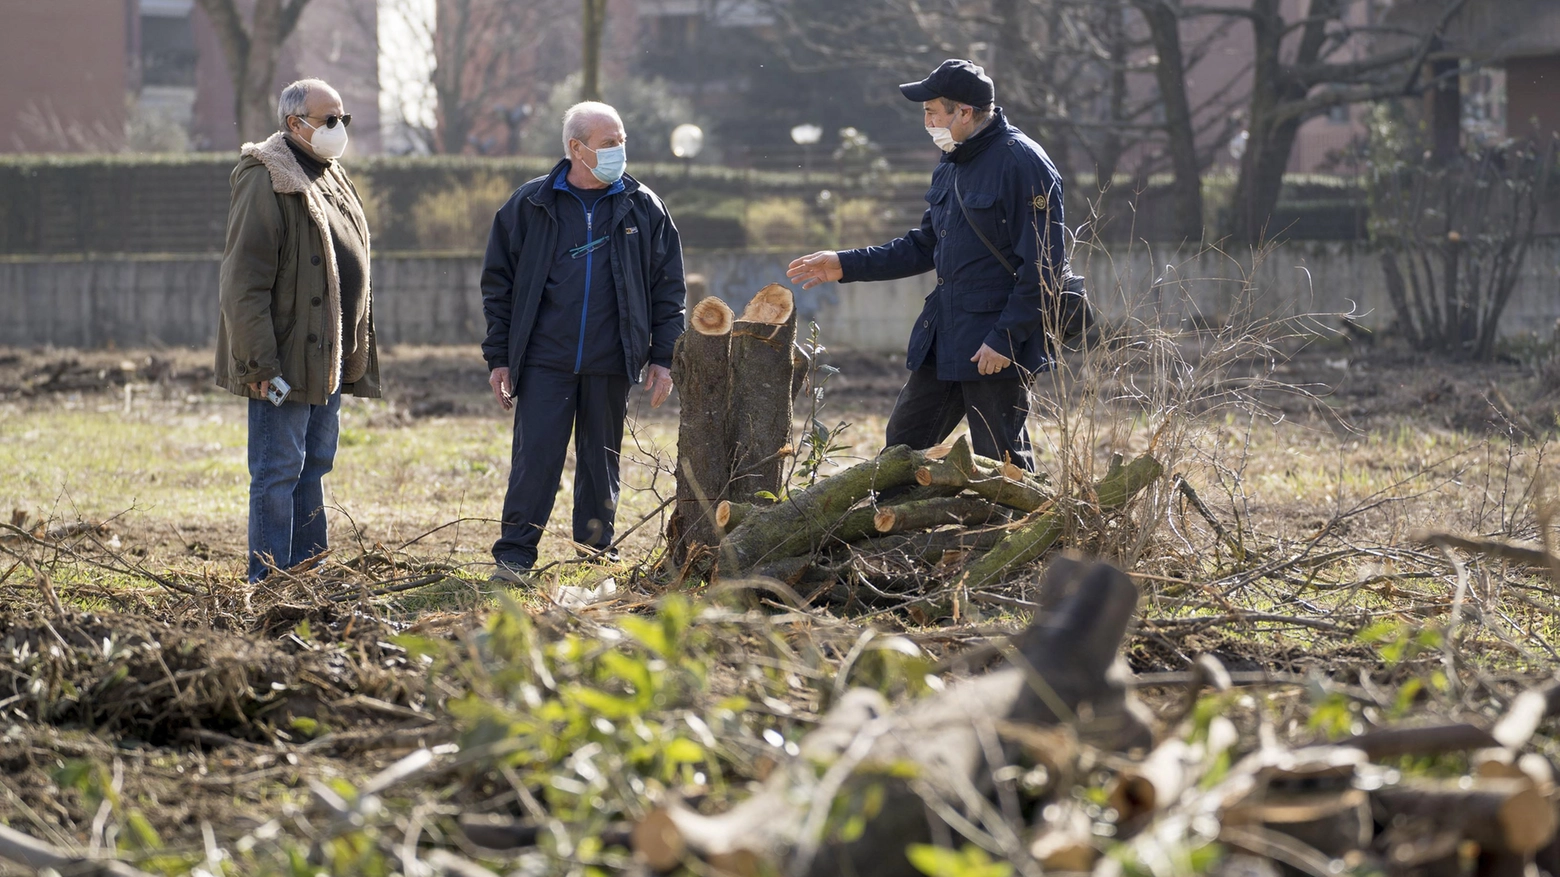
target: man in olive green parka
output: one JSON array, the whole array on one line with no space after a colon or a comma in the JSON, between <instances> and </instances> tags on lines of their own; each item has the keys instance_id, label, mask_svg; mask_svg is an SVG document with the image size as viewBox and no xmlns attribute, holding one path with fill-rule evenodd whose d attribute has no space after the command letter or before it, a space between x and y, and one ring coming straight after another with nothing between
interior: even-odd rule
<instances>
[{"instance_id":1,"label":"man in olive green parka","mask_svg":"<svg viewBox=\"0 0 1560 877\"><path fill-rule=\"evenodd\" d=\"M337 446L341 394L378 398L380 381L371 305L369 234L360 197L337 160L345 148L350 120L335 89L318 80L303 80L285 88L278 103L280 130L263 142L246 144L231 178L232 198L220 282L220 313L215 371L217 385L249 399L249 581L260 581L273 569L289 569L319 555L327 547L322 478L332 467ZM281 405L267 400L267 391L274 388Z\"/></svg>"}]
</instances>

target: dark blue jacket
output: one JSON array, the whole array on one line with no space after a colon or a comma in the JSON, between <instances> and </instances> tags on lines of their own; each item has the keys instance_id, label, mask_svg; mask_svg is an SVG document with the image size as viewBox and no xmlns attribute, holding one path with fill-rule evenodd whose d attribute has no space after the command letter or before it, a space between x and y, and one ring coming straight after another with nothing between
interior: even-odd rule
<instances>
[{"instance_id":1,"label":"dark blue jacket","mask_svg":"<svg viewBox=\"0 0 1560 877\"><path fill-rule=\"evenodd\" d=\"M1050 364L1051 346L1042 329L1042 307L1055 293L1066 266L1062 183L1056 168L1042 148L1007 121L999 108L985 127L942 158L935 169L920 227L884 245L840 252L842 282L890 280L937 270L937 282L912 330L906 362L910 370L920 369L934 349L938 379L954 381L1012 377L1009 369L984 377L970 360L984 343L1026 371L1038 371ZM971 228L954 197L955 176L969 214L1017 272L1017 279L999 262Z\"/></svg>"},{"instance_id":2,"label":"dark blue jacket","mask_svg":"<svg viewBox=\"0 0 1560 877\"><path fill-rule=\"evenodd\" d=\"M608 235L609 262L617 298L618 317L628 374L637 380L648 363L670 367L674 343L683 330L683 310L686 291L680 238L663 202L647 187L625 174L622 193L613 197L611 214L596 224L597 235ZM526 182L496 214L488 245L481 281L487 334L481 348L488 368L522 368L560 235L558 193L552 184L570 169L566 158L545 176Z\"/></svg>"},{"instance_id":3,"label":"dark blue jacket","mask_svg":"<svg viewBox=\"0 0 1560 877\"><path fill-rule=\"evenodd\" d=\"M552 186L556 190L555 213L559 223L557 243L526 353L524 368L540 367L577 374L626 375L625 349L621 337L616 291L610 267L609 236L599 229L613 211L613 197L624 190L623 180L595 191L576 189L566 182L566 175L558 175Z\"/></svg>"}]
</instances>

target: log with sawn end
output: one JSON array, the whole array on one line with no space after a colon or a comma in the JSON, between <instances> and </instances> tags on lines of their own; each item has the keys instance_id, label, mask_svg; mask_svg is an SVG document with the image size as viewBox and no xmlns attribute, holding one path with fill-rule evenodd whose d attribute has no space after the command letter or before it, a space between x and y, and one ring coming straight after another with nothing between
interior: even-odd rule
<instances>
[{"instance_id":1,"label":"log with sawn end","mask_svg":"<svg viewBox=\"0 0 1560 877\"><path fill-rule=\"evenodd\" d=\"M722 540L720 566L725 576L740 575L766 560L800 555L812 551L855 505L870 494L913 483L915 469L925 460L923 455L903 445L890 448L874 459L862 462L821 480L807 489L793 493L784 500L746 519Z\"/></svg>"},{"instance_id":2,"label":"log with sawn end","mask_svg":"<svg viewBox=\"0 0 1560 877\"><path fill-rule=\"evenodd\" d=\"M923 486L939 485L972 490L989 501L1024 512L1033 512L1050 500L1050 496L1026 473L1010 464L1001 464L975 457L971 451L967 436L961 436L941 457L930 460L916 471L916 482Z\"/></svg>"},{"instance_id":3,"label":"log with sawn end","mask_svg":"<svg viewBox=\"0 0 1560 877\"><path fill-rule=\"evenodd\" d=\"M730 394L727 411L730 433L731 485L727 495L736 501L750 501L764 494L779 496L790 450L795 345L797 317L791 291L777 283L758 291L732 328L730 363Z\"/></svg>"},{"instance_id":4,"label":"log with sawn end","mask_svg":"<svg viewBox=\"0 0 1560 877\"><path fill-rule=\"evenodd\" d=\"M680 416L677 444L676 501L666 529L673 561L680 566L694 544L717 545L721 537L712 518L715 504L724 496L730 476L730 457L727 421L730 391L729 351L733 317L731 309L718 298L708 297L697 303L689 314L690 330L679 338L673 354L673 380L679 394Z\"/></svg>"}]
</instances>

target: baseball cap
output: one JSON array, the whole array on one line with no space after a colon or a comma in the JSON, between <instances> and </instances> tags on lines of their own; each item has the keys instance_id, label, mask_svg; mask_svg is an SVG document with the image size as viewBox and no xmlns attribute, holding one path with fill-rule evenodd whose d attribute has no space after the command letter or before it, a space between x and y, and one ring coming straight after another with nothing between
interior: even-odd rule
<instances>
[{"instance_id":1,"label":"baseball cap","mask_svg":"<svg viewBox=\"0 0 1560 877\"><path fill-rule=\"evenodd\" d=\"M922 81L901 84L899 88L906 98L913 101L922 102L936 98L944 98L975 107L984 107L994 103L994 83L986 74L983 68L968 60L948 59Z\"/></svg>"}]
</instances>

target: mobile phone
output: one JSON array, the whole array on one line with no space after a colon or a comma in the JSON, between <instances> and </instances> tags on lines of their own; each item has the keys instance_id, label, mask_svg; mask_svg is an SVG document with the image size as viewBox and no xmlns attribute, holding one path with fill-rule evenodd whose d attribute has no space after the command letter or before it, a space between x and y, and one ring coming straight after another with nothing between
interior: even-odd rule
<instances>
[{"instance_id":1,"label":"mobile phone","mask_svg":"<svg viewBox=\"0 0 1560 877\"><path fill-rule=\"evenodd\" d=\"M278 407L283 404L291 389L290 385L281 376L271 378L266 387L266 397L273 405Z\"/></svg>"}]
</instances>

